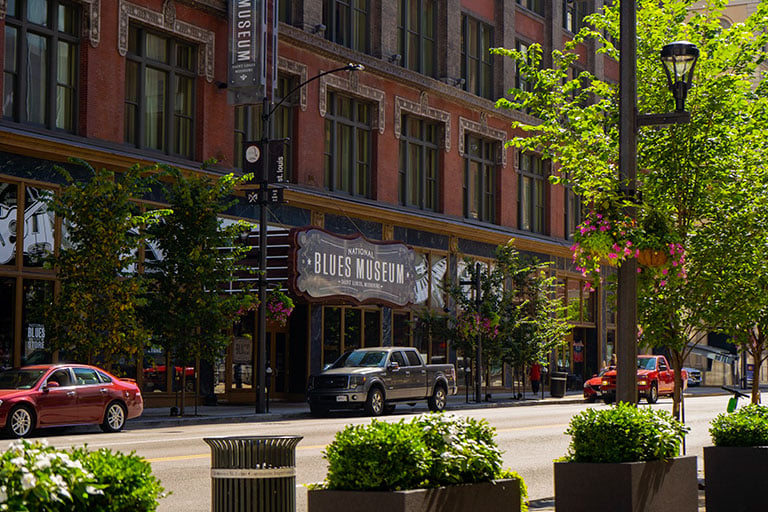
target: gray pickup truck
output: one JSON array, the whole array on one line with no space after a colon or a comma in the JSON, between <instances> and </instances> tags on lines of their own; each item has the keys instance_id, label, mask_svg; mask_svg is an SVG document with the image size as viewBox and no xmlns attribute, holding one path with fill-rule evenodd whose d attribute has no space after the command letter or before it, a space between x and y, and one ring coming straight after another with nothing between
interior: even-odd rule
<instances>
[{"instance_id":1,"label":"gray pickup truck","mask_svg":"<svg viewBox=\"0 0 768 512\"><path fill-rule=\"evenodd\" d=\"M363 408L369 415L376 416L394 410L396 402L414 402L427 399L430 410L441 411L445 408L448 395L457 393L456 373L453 364L425 364L417 349L408 347L379 347L359 349L347 352L319 374L310 376L307 391L307 399L312 415L325 415L332 409Z\"/></svg>"}]
</instances>

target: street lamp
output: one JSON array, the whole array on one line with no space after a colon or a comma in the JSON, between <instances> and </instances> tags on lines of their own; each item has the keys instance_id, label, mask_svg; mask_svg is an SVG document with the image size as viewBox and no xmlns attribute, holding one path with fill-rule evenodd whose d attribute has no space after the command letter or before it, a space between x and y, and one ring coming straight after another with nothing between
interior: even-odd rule
<instances>
[{"instance_id":1,"label":"street lamp","mask_svg":"<svg viewBox=\"0 0 768 512\"><path fill-rule=\"evenodd\" d=\"M635 201L637 168L637 126L660 125L690 122L690 113L684 110L687 93L690 88L695 65L699 52L695 45L685 40L664 45L661 55L669 87L676 101L676 111L672 113L637 115L637 91L636 74L637 64L636 1L621 0L620 5L620 28L619 165L620 188L621 194L630 199L626 212L631 219L636 217ZM636 378L637 350L637 260L629 257L618 269L617 380L617 402L636 403L638 399Z\"/></svg>"},{"instance_id":2,"label":"street lamp","mask_svg":"<svg viewBox=\"0 0 768 512\"><path fill-rule=\"evenodd\" d=\"M275 110L303 86L326 75L342 71L364 71L364 65L355 63L350 63L341 67L325 71L302 82L293 88L277 103L270 107L271 99L265 94L262 105L262 133L259 143L262 162L260 176L258 176L259 234L259 267L258 288L259 306L258 329L258 380L257 413L268 412L266 389L266 297L268 284L267 277L267 231L266 208L269 203L273 202L269 195L269 175L271 131L271 117ZM245 151L252 144L244 143Z\"/></svg>"}]
</instances>

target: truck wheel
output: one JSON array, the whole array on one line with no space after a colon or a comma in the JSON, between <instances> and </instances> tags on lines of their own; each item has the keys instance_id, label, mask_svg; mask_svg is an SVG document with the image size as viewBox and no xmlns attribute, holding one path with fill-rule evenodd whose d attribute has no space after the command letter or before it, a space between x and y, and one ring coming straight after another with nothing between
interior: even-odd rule
<instances>
[{"instance_id":1,"label":"truck wheel","mask_svg":"<svg viewBox=\"0 0 768 512\"><path fill-rule=\"evenodd\" d=\"M609 405L614 401L614 397L610 394L604 394L603 397L603 401L604 403Z\"/></svg>"},{"instance_id":2,"label":"truck wheel","mask_svg":"<svg viewBox=\"0 0 768 512\"><path fill-rule=\"evenodd\" d=\"M595 403L597 400L597 395L595 394L591 394L586 398L586 402L589 403Z\"/></svg>"},{"instance_id":3,"label":"truck wheel","mask_svg":"<svg viewBox=\"0 0 768 512\"><path fill-rule=\"evenodd\" d=\"M432 395L428 400L428 404L430 411L435 412L440 412L444 410L446 406L447 398L447 394L445 388L441 385L436 386Z\"/></svg>"},{"instance_id":4,"label":"truck wheel","mask_svg":"<svg viewBox=\"0 0 768 512\"><path fill-rule=\"evenodd\" d=\"M647 403L651 404L655 404L657 402L658 398L658 388L656 383L651 383L651 387L646 399L647 399Z\"/></svg>"},{"instance_id":5,"label":"truck wheel","mask_svg":"<svg viewBox=\"0 0 768 512\"><path fill-rule=\"evenodd\" d=\"M384 401L384 397L382 392L380 388L375 387L370 390L367 398L365 404L365 409L367 413L371 416L378 416L382 414L385 406Z\"/></svg>"}]
</instances>

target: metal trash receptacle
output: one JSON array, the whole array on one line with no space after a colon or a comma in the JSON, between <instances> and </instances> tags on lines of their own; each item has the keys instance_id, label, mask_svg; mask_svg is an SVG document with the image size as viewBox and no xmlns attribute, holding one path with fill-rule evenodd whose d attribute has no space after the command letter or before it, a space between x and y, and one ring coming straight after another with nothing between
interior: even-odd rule
<instances>
[{"instance_id":1,"label":"metal trash receptacle","mask_svg":"<svg viewBox=\"0 0 768 512\"><path fill-rule=\"evenodd\" d=\"M244 436L242 437L203 438L211 448L212 512L296 512L295 467L295 448L303 436Z\"/></svg>"},{"instance_id":2,"label":"metal trash receptacle","mask_svg":"<svg viewBox=\"0 0 768 512\"><path fill-rule=\"evenodd\" d=\"M563 372L552 372L550 378L550 393L552 397L561 398L565 396L566 385L567 377L567 373Z\"/></svg>"}]
</instances>

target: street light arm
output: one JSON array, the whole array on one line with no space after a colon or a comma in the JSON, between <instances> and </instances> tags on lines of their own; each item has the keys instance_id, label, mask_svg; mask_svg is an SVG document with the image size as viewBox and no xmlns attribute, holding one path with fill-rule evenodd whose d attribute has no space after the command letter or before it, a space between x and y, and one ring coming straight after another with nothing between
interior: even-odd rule
<instances>
[{"instance_id":1,"label":"street light arm","mask_svg":"<svg viewBox=\"0 0 768 512\"><path fill-rule=\"evenodd\" d=\"M268 119L274 113L276 109L286 101L292 94L300 89L307 84L326 75L346 70L355 71L361 71L365 69L362 64L350 63L345 66L323 72L302 82L289 91L279 102L272 106L270 110L265 114L262 115L262 119Z\"/></svg>"}]
</instances>

